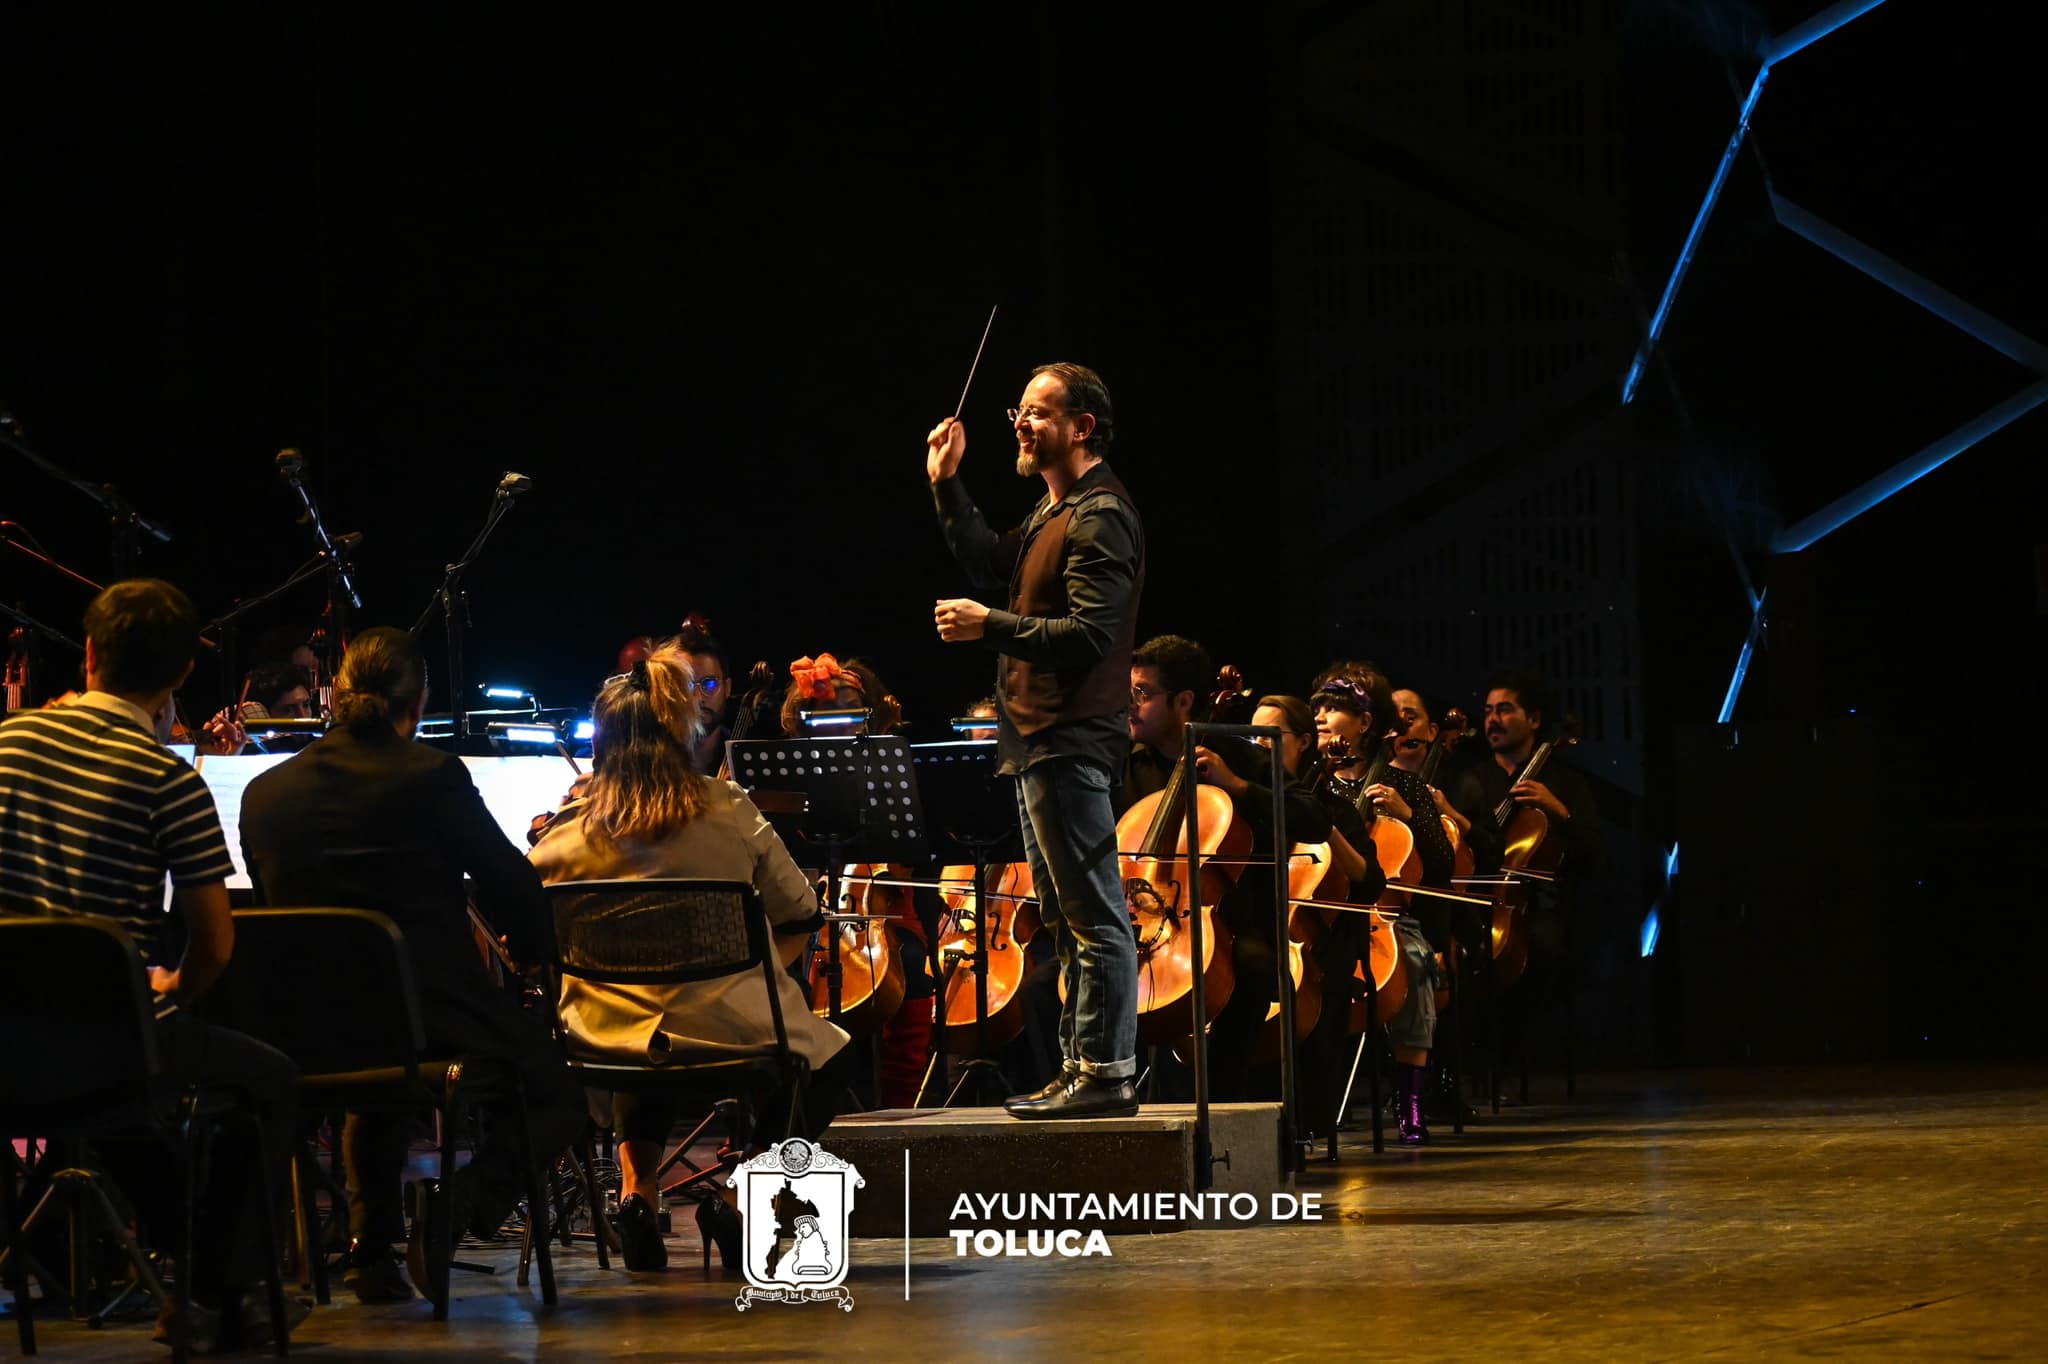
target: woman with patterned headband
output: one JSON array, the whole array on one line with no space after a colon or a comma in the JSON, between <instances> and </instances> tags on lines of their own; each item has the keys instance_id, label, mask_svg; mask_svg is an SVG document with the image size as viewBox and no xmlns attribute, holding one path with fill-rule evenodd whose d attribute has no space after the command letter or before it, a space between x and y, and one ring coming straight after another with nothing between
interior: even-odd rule
<instances>
[{"instance_id":1,"label":"woman with patterned headband","mask_svg":"<svg viewBox=\"0 0 2048 1364\"><path fill-rule=\"evenodd\" d=\"M1392 732L1403 728L1387 679L1370 662L1348 661L1331 665L1316 680L1311 700L1321 753L1330 775L1323 788L1332 803L1356 809L1368 836L1375 820L1389 817L1406 823L1423 855L1426 882L1435 863L1432 849L1440 851L1441 885L1448 885L1451 851L1433 800L1417 779L1377 760L1389 749ZM1411 906L1397 921L1394 930L1411 986L1400 1009L1386 1026L1394 1058L1394 1091L1400 1143L1414 1147L1428 1140L1423 1107L1428 1060L1436 1028L1436 966L1427 937Z\"/></svg>"}]
</instances>

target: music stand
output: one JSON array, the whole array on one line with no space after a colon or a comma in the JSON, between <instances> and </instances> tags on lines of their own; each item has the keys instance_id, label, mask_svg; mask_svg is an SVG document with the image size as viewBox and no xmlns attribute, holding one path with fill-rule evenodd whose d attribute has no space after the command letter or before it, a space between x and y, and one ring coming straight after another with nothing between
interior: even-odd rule
<instances>
[{"instance_id":1,"label":"music stand","mask_svg":"<svg viewBox=\"0 0 2048 1364\"><path fill-rule=\"evenodd\" d=\"M986 872L989 864L1023 860L1021 831L1014 795L998 778L995 740L920 743L911 747L914 766L935 807L945 811L948 822L942 831L936 860L943 864L966 860L974 866L970 895L975 926L973 951L957 957L949 969L941 960L935 973L938 990L938 1025L934 1030L934 1052L919 1090L919 1107L933 1077L944 1070L945 1014L950 974L964 960L974 975L976 1051L986 1047L988 1016L988 954L986 904ZM966 1059L959 1077L939 1107L951 1107L971 1084L986 1087L992 1079L999 1088L998 1101L1013 1092L993 1056L977 1055Z\"/></svg>"},{"instance_id":2,"label":"music stand","mask_svg":"<svg viewBox=\"0 0 2048 1364\"><path fill-rule=\"evenodd\" d=\"M828 1018L837 1025L842 1017L839 924L867 918L839 914L841 867L847 862L921 862L927 850L924 820L907 742L898 736L857 736L727 741L727 753L733 780L747 789L802 794L806 805L801 815L768 815L771 824L820 849L826 861L827 984ZM879 1055L877 1051L877 1095L879 1099Z\"/></svg>"}]
</instances>

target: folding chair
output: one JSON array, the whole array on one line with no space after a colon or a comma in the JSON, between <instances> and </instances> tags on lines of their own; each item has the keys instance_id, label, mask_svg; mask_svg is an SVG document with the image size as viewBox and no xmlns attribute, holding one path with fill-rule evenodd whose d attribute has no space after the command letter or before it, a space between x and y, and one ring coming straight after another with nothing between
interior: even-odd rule
<instances>
[{"instance_id":1,"label":"folding chair","mask_svg":"<svg viewBox=\"0 0 2048 1364\"><path fill-rule=\"evenodd\" d=\"M337 908L275 908L235 912L236 948L232 993L239 1027L289 1055L302 1068L302 1105L310 1110L433 1111L440 1117L440 1173L443 1189L455 1173L455 1139L464 1109L480 1101L511 1098L519 1105L518 1156L526 1182L529 1225L543 1216L547 1203L534 1173L523 1086L501 1088L464 1077L464 1058L428 1058L417 982L403 936L387 916L372 911ZM442 1240L427 1256L436 1321L447 1319L450 1267L459 1230L449 1218ZM297 1200L300 1242L314 1258L317 1299L328 1301L325 1266L315 1235L310 1193ZM538 1238L543 1303L554 1306L558 1296L545 1236ZM414 1234L420 1234L428 1219L417 1218Z\"/></svg>"},{"instance_id":2,"label":"folding chair","mask_svg":"<svg viewBox=\"0 0 2048 1364\"><path fill-rule=\"evenodd\" d=\"M34 1275L60 1294L65 1290L27 1254L28 1237L55 1199L69 1203L74 1238L88 1223L122 1247L143 1286L160 1300L163 1288L112 1205L99 1172L75 1165L55 1172L37 1206L23 1221L16 1218L12 1143L17 1137L71 1143L137 1132L159 1138L178 1161L185 1211L173 1358L187 1354L197 1176L205 1161L211 1123L239 1116L253 1125L261 1152L261 1120L244 1097L227 1088L176 1087L160 1068L153 1003L139 954L130 936L113 920L81 915L58 917L0 917L0 1036L9 1040L0 1050L0 1143L9 1143L7 1168L0 1180L0 1219L9 1235L0 1263L12 1287L22 1353L36 1353L28 1280ZM261 1220L275 1355L287 1356L289 1344L275 1230L267 1214Z\"/></svg>"},{"instance_id":3,"label":"folding chair","mask_svg":"<svg viewBox=\"0 0 2048 1364\"><path fill-rule=\"evenodd\" d=\"M563 1034L571 1068L579 1082L596 1089L654 1092L711 1100L715 1110L732 1114L731 1150L743 1149L755 1125L750 1091L758 1080L786 1086L791 1098L780 1124L785 1138L799 1128L807 1063L791 1049L777 986L778 968L765 909L755 888L746 882L679 879L622 879L559 883L546 888L552 921L551 966L555 976L659 988L757 972L766 993L774 1040L751 1046L672 1050L659 1064L588 1054ZM686 1183L706 1182L729 1161L694 1172Z\"/></svg>"}]
</instances>

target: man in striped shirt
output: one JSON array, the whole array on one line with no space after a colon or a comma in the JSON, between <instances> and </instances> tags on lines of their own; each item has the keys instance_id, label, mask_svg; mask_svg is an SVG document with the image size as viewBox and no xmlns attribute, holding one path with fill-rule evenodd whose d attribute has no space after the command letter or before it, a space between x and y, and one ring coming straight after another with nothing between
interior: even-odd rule
<instances>
[{"instance_id":1,"label":"man in striped shirt","mask_svg":"<svg viewBox=\"0 0 2048 1364\"><path fill-rule=\"evenodd\" d=\"M192 669L199 636L193 605L177 587L153 579L116 583L96 596L85 616L87 690L65 706L14 715L0 724L0 914L95 914L119 921L136 941L158 1001L160 1059L171 1082L242 1090L266 1111L270 1174L279 1192L287 1175L298 1072L287 1057L245 1035L199 1023L179 1008L200 997L228 965L234 928L224 882L233 870L212 796L194 769L157 743L157 720ZM255 1286L276 1269L259 1264L255 1217L266 1215L256 1150L232 1124L215 1144L214 1178L202 1195L191 1281L200 1335L263 1336L270 1324ZM119 1169L125 1186L166 1233L177 1225L148 1182ZM173 961L166 941L163 885L170 875L173 907L185 922L185 947ZM112 1151L110 1165L127 1165Z\"/></svg>"},{"instance_id":2,"label":"man in striped shirt","mask_svg":"<svg viewBox=\"0 0 2048 1364\"><path fill-rule=\"evenodd\" d=\"M87 691L64 706L17 714L0 727L0 908L17 913L87 913L117 919L138 943L155 990L169 1001L197 998L222 971L232 951L232 925L225 879L234 873L211 794L194 769L156 742L157 718L192 668L197 631L191 604L169 583L135 580L106 589L87 612ZM172 877L174 907L185 920L189 937L182 960L166 961L163 885L166 872Z\"/></svg>"}]
</instances>

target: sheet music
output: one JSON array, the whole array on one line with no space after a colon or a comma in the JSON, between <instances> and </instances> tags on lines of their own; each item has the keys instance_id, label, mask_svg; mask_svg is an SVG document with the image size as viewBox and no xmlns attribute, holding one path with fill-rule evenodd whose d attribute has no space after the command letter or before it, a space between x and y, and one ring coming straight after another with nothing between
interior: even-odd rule
<instances>
[{"instance_id":1,"label":"sheet music","mask_svg":"<svg viewBox=\"0 0 2048 1364\"><path fill-rule=\"evenodd\" d=\"M485 804L507 838L523 856L529 851L526 835L534 815L556 811L577 775L559 755L496 757L463 757L464 763Z\"/></svg>"},{"instance_id":2,"label":"sheet music","mask_svg":"<svg viewBox=\"0 0 2048 1364\"><path fill-rule=\"evenodd\" d=\"M242 851L239 828L242 799L245 788L256 776L293 756L288 754L250 754L234 756L200 755L195 766L213 796L235 871L226 884L231 889L246 889L251 885Z\"/></svg>"},{"instance_id":3,"label":"sheet music","mask_svg":"<svg viewBox=\"0 0 2048 1364\"><path fill-rule=\"evenodd\" d=\"M501 757L463 757L463 762L485 805L508 840L523 857L528 850L526 832L534 815L556 810L576 776L558 755ZM243 791L258 774L295 756L290 754L251 754L231 757L201 755L195 765L213 796L235 871L226 884L232 889L246 889L251 885L242 851L239 827Z\"/></svg>"}]
</instances>

